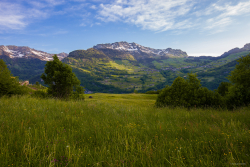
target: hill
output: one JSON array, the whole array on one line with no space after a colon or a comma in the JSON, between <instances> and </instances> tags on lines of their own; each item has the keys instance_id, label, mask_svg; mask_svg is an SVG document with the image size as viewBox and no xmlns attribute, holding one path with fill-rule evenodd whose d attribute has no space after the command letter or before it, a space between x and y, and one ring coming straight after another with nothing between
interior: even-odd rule
<instances>
[{"instance_id":1,"label":"hill","mask_svg":"<svg viewBox=\"0 0 250 167\"><path fill-rule=\"evenodd\" d=\"M69 53L69 55L64 55L63 62L69 64L85 88L95 92L120 93L126 93L135 91L144 92L151 90L156 90L164 88L167 85L171 85L174 79L178 76L185 77L189 72L197 73L202 85L207 87L212 90L217 88L220 82L225 81L230 72L234 69L237 59L248 54L250 50L250 44L246 44L243 48L235 48L218 57L203 56L197 57L188 56L185 52L178 49L154 49L134 43L120 42L109 44L99 44L87 50L76 50ZM0 49L0 58L4 59L12 73L17 76L22 80L30 80L30 83L41 82L40 76L49 57L46 60L32 56L13 56L9 52L17 54L24 54L19 47L8 47L9 51L4 47L2 45L2 52ZM11 50L15 48L19 48L19 51ZM22 50L28 50L28 48Z\"/></svg>"}]
</instances>

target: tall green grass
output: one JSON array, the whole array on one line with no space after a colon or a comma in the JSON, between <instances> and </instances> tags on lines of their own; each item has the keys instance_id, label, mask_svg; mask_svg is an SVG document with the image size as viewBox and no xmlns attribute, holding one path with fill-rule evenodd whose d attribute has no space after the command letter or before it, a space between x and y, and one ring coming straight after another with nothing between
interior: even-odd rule
<instances>
[{"instance_id":1,"label":"tall green grass","mask_svg":"<svg viewBox=\"0 0 250 167\"><path fill-rule=\"evenodd\" d=\"M152 107L155 100L155 95L139 95L141 94L128 95L94 94L92 99L87 99L84 101L62 101L54 99L36 99L25 96L21 97L0 98L0 158L1 166L119 166L218 166L249 165L250 153L250 107L245 107L233 112L210 109L195 109L187 110L183 108L165 108L159 109Z\"/></svg>"}]
</instances>

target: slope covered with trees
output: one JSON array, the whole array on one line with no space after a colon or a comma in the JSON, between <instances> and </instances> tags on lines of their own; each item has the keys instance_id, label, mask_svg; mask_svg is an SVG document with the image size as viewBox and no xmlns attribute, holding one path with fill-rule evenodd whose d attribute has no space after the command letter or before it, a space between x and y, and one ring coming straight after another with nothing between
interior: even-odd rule
<instances>
[{"instance_id":1,"label":"slope covered with trees","mask_svg":"<svg viewBox=\"0 0 250 167\"><path fill-rule=\"evenodd\" d=\"M212 90L217 89L221 82L228 82L227 76L235 67L237 59L248 54L249 52L249 48L247 44L242 49L233 49L223 54L223 56L217 57L204 56L198 57L169 57L162 55L155 55L154 53L140 52L130 52L122 50L118 50L107 48L102 48L98 49L91 48L87 50L77 50L70 53L68 57L64 58L62 61L70 66L81 82L82 87L83 85L87 89L95 92L118 93L125 93L137 91L140 92L144 92L162 89L167 85L171 85L178 76L185 78L188 76L188 73L197 73L202 86ZM15 76L19 76L20 80L28 80L33 84L37 82L43 83L40 77L44 70L46 62L38 59L32 59L16 58L12 59L6 56L0 56L6 63L8 67Z\"/></svg>"}]
</instances>

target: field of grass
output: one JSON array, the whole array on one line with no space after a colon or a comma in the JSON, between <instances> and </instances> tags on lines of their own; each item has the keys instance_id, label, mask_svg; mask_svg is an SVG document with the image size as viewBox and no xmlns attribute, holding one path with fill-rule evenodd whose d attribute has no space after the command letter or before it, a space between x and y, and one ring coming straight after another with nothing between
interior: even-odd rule
<instances>
[{"instance_id":1,"label":"field of grass","mask_svg":"<svg viewBox=\"0 0 250 167\"><path fill-rule=\"evenodd\" d=\"M37 166L136 166L205 166L228 166L241 165L249 166L250 158L250 108L246 107L233 111L227 111L211 109L193 109L189 110L182 108L154 108L154 103L157 96L144 94L87 94L85 101L62 101L54 99L37 99L26 96L20 97L0 98L0 158L1 166ZM94 98L87 98L90 96Z\"/></svg>"}]
</instances>

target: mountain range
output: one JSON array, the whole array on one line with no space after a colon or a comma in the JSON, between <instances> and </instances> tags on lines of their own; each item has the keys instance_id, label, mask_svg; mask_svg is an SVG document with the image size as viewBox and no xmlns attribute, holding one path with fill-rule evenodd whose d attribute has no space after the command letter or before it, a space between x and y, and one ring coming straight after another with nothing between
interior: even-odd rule
<instances>
[{"instance_id":1,"label":"mountain range","mask_svg":"<svg viewBox=\"0 0 250 167\"><path fill-rule=\"evenodd\" d=\"M250 51L250 44L246 44L243 48L235 48L228 51L218 57L204 56L196 57L188 56L187 53L179 49L174 49L170 48L164 49L156 49L145 47L135 43L120 42L116 42L111 44L99 44L87 50L77 50L73 51L68 54L64 53L57 54L60 60L72 67L73 71L81 82L82 86L85 86L86 90L90 90L96 92L121 93L127 93L136 90L142 92L161 89L167 85L171 85L174 79L178 76L186 77L189 72L197 73L202 85L207 87L212 90L217 88L220 82L227 81L226 77L234 68L237 63L236 60L242 56L247 55ZM51 61L54 54L51 54L26 47L10 46L1 46L0 48L0 58L4 60L13 74L23 80L28 80L32 83L38 82L43 83L40 77L44 70L45 61Z\"/></svg>"},{"instance_id":2,"label":"mountain range","mask_svg":"<svg viewBox=\"0 0 250 167\"><path fill-rule=\"evenodd\" d=\"M50 54L45 52L36 50L25 46L15 46L11 45L7 46L1 45L0 48L0 56L3 55L7 56L11 58L36 58L43 61L49 61L54 59L52 58L54 54ZM68 56L68 54L66 53L61 53L57 54L57 55L60 60Z\"/></svg>"},{"instance_id":3,"label":"mountain range","mask_svg":"<svg viewBox=\"0 0 250 167\"><path fill-rule=\"evenodd\" d=\"M170 48L164 49L155 49L147 47L134 43L120 42L115 42L117 43L107 44L99 44L93 47L95 49L100 50L105 52L107 50L116 50L127 53L132 55L137 59L151 58L158 57L188 57L187 53L182 51L179 49L174 49Z\"/></svg>"}]
</instances>

